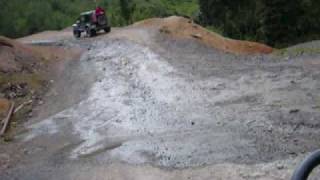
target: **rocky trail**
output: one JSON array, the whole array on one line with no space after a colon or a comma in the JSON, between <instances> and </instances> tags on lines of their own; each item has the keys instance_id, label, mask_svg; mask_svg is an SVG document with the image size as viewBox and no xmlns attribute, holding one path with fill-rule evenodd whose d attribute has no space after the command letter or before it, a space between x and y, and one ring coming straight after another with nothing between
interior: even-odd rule
<instances>
[{"instance_id":1,"label":"rocky trail","mask_svg":"<svg viewBox=\"0 0 320 180\"><path fill-rule=\"evenodd\" d=\"M69 56L68 61L59 61L50 75L51 83L42 99L43 104L34 106L34 115L17 129L11 142L0 142L0 178L5 180L18 179L30 180L39 179L98 179L134 179L138 180L161 179L165 180L194 179L289 179L294 169L307 153L319 148L320 88L320 61L318 53L294 53L298 50L293 48L283 51L278 51L262 44L229 40L207 31L183 18L173 17L165 19L156 19L144 21L128 27L115 29L109 34L102 34L92 39L86 38L76 40L68 30L57 32L47 32L18 40L23 43L59 48L64 50L75 49L79 52ZM179 34L176 26L185 27L183 33Z\"/></svg>"}]
</instances>

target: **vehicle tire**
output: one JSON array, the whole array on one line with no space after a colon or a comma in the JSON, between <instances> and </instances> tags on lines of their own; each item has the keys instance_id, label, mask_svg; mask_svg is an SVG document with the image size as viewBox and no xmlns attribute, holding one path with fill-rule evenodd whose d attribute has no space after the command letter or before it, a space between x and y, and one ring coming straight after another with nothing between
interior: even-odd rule
<instances>
[{"instance_id":1,"label":"vehicle tire","mask_svg":"<svg viewBox=\"0 0 320 180\"><path fill-rule=\"evenodd\" d=\"M111 31L111 27L107 27L103 29L105 30L104 31L107 33L109 33Z\"/></svg>"},{"instance_id":2,"label":"vehicle tire","mask_svg":"<svg viewBox=\"0 0 320 180\"><path fill-rule=\"evenodd\" d=\"M95 29L94 29L89 30L88 28L87 33L87 34L89 37L93 37L96 36L97 33Z\"/></svg>"},{"instance_id":3,"label":"vehicle tire","mask_svg":"<svg viewBox=\"0 0 320 180\"><path fill-rule=\"evenodd\" d=\"M80 38L81 36L81 32L79 31L74 31L73 33L75 38Z\"/></svg>"},{"instance_id":4,"label":"vehicle tire","mask_svg":"<svg viewBox=\"0 0 320 180\"><path fill-rule=\"evenodd\" d=\"M309 176L316 167L320 165L320 150L317 150L309 155L298 167L294 172L294 174L291 179L292 180L304 180L308 179Z\"/></svg>"}]
</instances>

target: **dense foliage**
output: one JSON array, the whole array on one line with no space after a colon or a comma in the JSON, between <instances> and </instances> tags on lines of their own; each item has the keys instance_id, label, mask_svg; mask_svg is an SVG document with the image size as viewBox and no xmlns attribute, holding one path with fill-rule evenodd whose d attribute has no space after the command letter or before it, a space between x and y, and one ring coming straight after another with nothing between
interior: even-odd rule
<instances>
[{"instance_id":1,"label":"dense foliage","mask_svg":"<svg viewBox=\"0 0 320 180\"><path fill-rule=\"evenodd\" d=\"M201 15L200 22L208 26L212 26L229 37L240 39L246 39L260 41L274 46L281 47L300 42L320 38L320 18L318 18L320 14L320 1L316 0L293 0L289 1L285 0L258 0L254 1L250 0L199 0Z\"/></svg>"},{"instance_id":2,"label":"dense foliage","mask_svg":"<svg viewBox=\"0 0 320 180\"><path fill-rule=\"evenodd\" d=\"M49 30L61 29L72 25L79 14L84 11L94 9L96 5L94 0L44 0L46 1L38 0L0 0L0 34L10 37L19 37L41 31L51 29ZM99 5L106 8L111 22L112 26L122 26L140 20L152 17L162 17L172 15L192 16L199 10L197 0L97 0Z\"/></svg>"},{"instance_id":3,"label":"dense foliage","mask_svg":"<svg viewBox=\"0 0 320 180\"><path fill-rule=\"evenodd\" d=\"M320 1L316 0L292 0L290 1L282 0L190 0L96 0L100 6L105 7L111 22L112 26L123 26L144 19L154 17L164 17L172 15L188 16L194 18L195 20L208 28L232 38L258 41L266 43L273 46L281 47L309 40L320 39ZM52 30L65 28L73 24L80 12L94 9L96 5L95 0L48 0L44 1L38 0L0 0L0 34L11 37L18 37L49 29Z\"/></svg>"}]
</instances>

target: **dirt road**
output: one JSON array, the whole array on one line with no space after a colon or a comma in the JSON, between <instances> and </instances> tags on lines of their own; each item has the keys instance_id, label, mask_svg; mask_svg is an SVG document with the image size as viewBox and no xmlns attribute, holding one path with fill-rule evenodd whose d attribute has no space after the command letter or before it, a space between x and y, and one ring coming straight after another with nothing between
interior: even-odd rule
<instances>
[{"instance_id":1,"label":"dirt road","mask_svg":"<svg viewBox=\"0 0 320 180\"><path fill-rule=\"evenodd\" d=\"M305 154L318 148L320 144L319 137L320 98L319 94L320 62L317 55L303 55L294 57L275 55L235 55L210 48L194 40L173 39L153 28L129 27L115 30L110 34L90 39L74 40L71 36L53 41L61 46L76 46L87 50L78 61L69 61L63 74L56 75L52 90L48 93L44 105L38 108L38 116L25 125L28 130L18 134L15 141L1 148L5 153L0 154L0 160L20 159L0 172L0 179L22 179L26 180L45 179L176 179L289 179L293 169Z\"/></svg>"}]
</instances>

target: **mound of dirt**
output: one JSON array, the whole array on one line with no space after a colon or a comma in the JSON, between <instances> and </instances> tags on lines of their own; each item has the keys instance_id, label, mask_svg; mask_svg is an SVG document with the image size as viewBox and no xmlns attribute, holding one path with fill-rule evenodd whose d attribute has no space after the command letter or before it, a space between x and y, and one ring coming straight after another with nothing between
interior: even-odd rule
<instances>
[{"instance_id":1,"label":"mound of dirt","mask_svg":"<svg viewBox=\"0 0 320 180\"><path fill-rule=\"evenodd\" d=\"M71 30L69 26L68 28L65 29L60 31L46 31L34 34L24 37L17 39L18 41L23 42L32 43L36 42L49 41L49 42L51 41L55 42L56 41L68 39L73 39L72 28Z\"/></svg>"},{"instance_id":2,"label":"mound of dirt","mask_svg":"<svg viewBox=\"0 0 320 180\"><path fill-rule=\"evenodd\" d=\"M78 49L65 49L60 47L48 46L35 46L24 44L14 40L3 37L0 37L0 119L7 112L9 105L9 101L15 102L16 105L20 105L26 102L33 102L23 108L15 117L13 121L23 120L31 116L33 107L43 103L42 98L50 86L52 75L59 74L60 66L65 60L78 59L82 51Z\"/></svg>"},{"instance_id":3,"label":"mound of dirt","mask_svg":"<svg viewBox=\"0 0 320 180\"><path fill-rule=\"evenodd\" d=\"M46 72L47 66L45 62L46 58L40 50L36 47L25 45L13 40L4 37L0 37L0 119L3 119L7 113L10 105L9 101L14 101L18 105L30 100L41 99L41 96L46 89L48 83L46 83L47 80L43 72ZM21 119L25 119L32 110L32 105L26 107L16 115L14 121Z\"/></svg>"},{"instance_id":4,"label":"mound of dirt","mask_svg":"<svg viewBox=\"0 0 320 180\"><path fill-rule=\"evenodd\" d=\"M238 54L261 54L261 53L265 54L272 53L274 49L266 45L254 42L235 40L224 37L216 33L207 30L199 25L195 24L192 20L181 17L172 16L167 18L155 18L142 21L136 23L132 26L141 27L153 27L158 28L161 32L169 35L174 38L180 38L195 39L209 46L226 52Z\"/></svg>"},{"instance_id":5,"label":"mound of dirt","mask_svg":"<svg viewBox=\"0 0 320 180\"><path fill-rule=\"evenodd\" d=\"M36 69L40 62L41 58L31 47L17 43L17 42L4 37L0 37L0 72L5 73L9 73L25 71L31 72L35 69Z\"/></svg>"}]
</instances>

